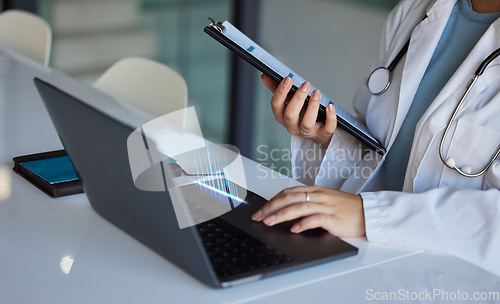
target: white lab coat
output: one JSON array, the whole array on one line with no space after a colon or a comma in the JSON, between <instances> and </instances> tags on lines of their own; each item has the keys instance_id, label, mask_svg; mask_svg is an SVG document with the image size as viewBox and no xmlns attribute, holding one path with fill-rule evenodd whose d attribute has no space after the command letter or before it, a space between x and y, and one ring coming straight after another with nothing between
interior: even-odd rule
<instances>
[{"instance_id":1,"label":"white lab coat","mask_svg":"<svg viewBox=\"0 0 500 304\"><path fill-rule=\"evenodd\" d=\"M303 151L322 150L311 141L298 136L292 136L292 159L294 175L299 181L334 188L353 193L360 193L363 199L367 237L369 241L440 251L457 255L500 275L500 161L496 161L485 175L475 178L467 178L444 166L439 157L439 144L448 121L457 104L481 62L500 46L500 19L493 23L423 115L417 125L402 193L385 191L385 170L379 170L383 161L344 131L337 129L326 152L319 157L305 157ZM394 70L391 88L381 96L370 96L365 84L361 86L355 100L355 108L365 120L370 130L384 145L390 149L414 97L422 77L437 45L456 0L427 0L423 1L403 0L391 13L384 28L379 54L369 72L379 66L388 66L412 34L409 50ZM444 147L445 156L453 156L459 167L467 164L476 172L485 166L500 144L500 58L492 62L473 88L453 125ZM311 175L307 168L315 168L317 175Z\"/></svg>"}]
</instances>

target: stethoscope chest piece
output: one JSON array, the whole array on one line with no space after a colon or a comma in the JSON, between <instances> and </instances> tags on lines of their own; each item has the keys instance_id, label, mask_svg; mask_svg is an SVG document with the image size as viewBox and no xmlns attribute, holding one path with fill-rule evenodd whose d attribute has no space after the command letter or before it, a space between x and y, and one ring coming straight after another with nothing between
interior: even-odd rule
<instances>
[{"instance_id":1,"label":"stethoscope chest piece","mask_svg":"<svg viewBox=\"0 0 500 304\"><path fill-rule=\"evenodd\" d=\"M389 87L391 82L391 72L385 67L380 67L372 71L368 78L367 83L367 87L370 93L374 95L380 95L384 93Z\"/></svg>"}]
</instances>

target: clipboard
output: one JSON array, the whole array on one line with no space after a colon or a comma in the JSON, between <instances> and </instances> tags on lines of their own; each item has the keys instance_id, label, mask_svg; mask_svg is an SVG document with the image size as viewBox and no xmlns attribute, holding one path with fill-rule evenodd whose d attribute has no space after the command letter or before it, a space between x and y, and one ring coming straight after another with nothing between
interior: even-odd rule
<instances>
[{"instance_id":1,"label":"clipboard","mask_svg":"<svg viewBox=\"0 0 500 304\"><path fill-rule=\"evenodd\" d=\"M220 22L216 22L209 17L210 24L204 28L204 32L255 67L261 72L277 83L279 83L287 76L291 77L294 83L301 83L305 81L300 76L278 60L241 32L228 21ZM379 155L384 155L386 150L370 132L366 126L359 121L347 111L336 104L327 96L323 94L318 114L317 121L324 122L326 118L326 105L333 104L337 114L337 121L338 125L360 141L376 151ZM297 86L293 85L290 91L294 93L298 90ZM311 96L307 96L305 103L306 106ZM311 93L315 89L311 84Z\"/></svg>"}]
</instances>

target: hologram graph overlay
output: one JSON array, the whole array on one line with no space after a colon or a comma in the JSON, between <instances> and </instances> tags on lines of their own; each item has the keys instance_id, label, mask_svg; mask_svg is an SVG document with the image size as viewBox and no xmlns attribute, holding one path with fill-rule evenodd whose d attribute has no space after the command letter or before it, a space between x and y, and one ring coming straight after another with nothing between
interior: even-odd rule
<instances>
[{"instance_id":1,"label":"hologram graph overlay","mask_svg":"<svg viewBox=\"0 0 500 304\"><path fill-rule=\"evenodd\" d=\"M128 138L127 145L131 172L134 183L138 190L149 191L168 191L173 205L180 229L207 221L223 214L243 203L246 196L246 183L242 159L238 149L234 146L214 144L204 139L194 107L189 107L184 109L167 114L150 121L133 131Z\"/></svg>"}]
</instances>

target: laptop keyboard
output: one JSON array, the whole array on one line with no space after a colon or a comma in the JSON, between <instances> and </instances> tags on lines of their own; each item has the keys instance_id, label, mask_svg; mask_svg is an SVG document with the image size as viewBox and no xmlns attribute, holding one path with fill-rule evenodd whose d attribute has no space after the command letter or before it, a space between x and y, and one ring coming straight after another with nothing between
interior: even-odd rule
<instances>
[{"instance_id":1,"label":"laptop keyboard","mask_svg":"<svg viewBox=\"0 0 500 304\"><path fill-rule=\"evenodd\" d=\"M227 228L222 224L215 221L209 221L196 225L208 255L216 273L222 278L225 278L246 272L253 271L292 262L293 258L290 257L244 232L239 230Z\"/></svg>"}]
</instances>

